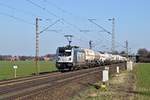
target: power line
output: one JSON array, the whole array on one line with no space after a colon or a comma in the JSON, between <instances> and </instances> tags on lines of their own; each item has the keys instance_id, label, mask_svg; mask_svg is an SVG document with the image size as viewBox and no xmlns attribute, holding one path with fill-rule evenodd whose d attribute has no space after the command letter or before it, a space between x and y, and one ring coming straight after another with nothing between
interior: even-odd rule
<instances>
[{"instance_id":1,"label":"power line","mask_svg":"<svg viewBox=\"0 0 150 100\"><path fill-rule=\"evenodd\" d=\"M35 13L21 9L18 9L12 6L8 5L4 3L0 3L0 6L2 6L9 9L19 12L25 14L27 14L35 18L36 17L38 16L36 14ZM47 22L47 18L43 18L46 19ZM39 18L40 16L38 14ZM11 16L12 16L12 15L11 14Z\"/></svg>"},{"instance_id":2,"label":"power line","mask_svg":"<svg viewBox=\"0 0 150 100\"><path fill-rule=\"evenodd\" d=\"M79 31L82 30L80 28L75 25L71 23L70 23L64 19L62 19L62 21L69 25L73 27Z\"/></svg>"},{"instance_id":3,"label":"power line","mask_svg":"<svg viewBox=\"0 0 150 100\"><path fill-rule=\"evenodd\" d=\"M124 45L119 42L116 42L120 47L125 48L126 48Z\"/></svg>"},{"instance_id":4,"label":"power line","mask_svg":"<svg viewBox=\"0 0 150 100\"><path fill-rule=\"evenodd\" d=\"M40 32L40 34L47 30L52 26L56 24L56 23L60 21L60 19L57 20L53 23L51 24Z\"/></svg>"},{"instance_id":5,"label":"power line","mask_svg":"<svg viewBox=\"0 0 150 100\"><path fill-rule=\"evenodd\" d=\"M79 38L77 35L73 37L76 38L78 40L83 42L87 44L89 42L88 39L84 39L80 37ZM60 32L63 30L60 31L56 30L48 30L51 31L62 34L63 36L66 35L64 32ZM67 24L65 21L64 24L65 22L68 26L69 25L71 24ZM59 20L62 21L62 19ZM67 28L68 30L68 27ZM75 27L74 26L74 28L75 28ZM75 33L74 32L74 34L75 34Z\"/></svg>"},{"instance_id":6,"label":"power line","mask_svg":"<svg viewBox=\"0 0 150 100\"><path fill-rule=\"evenodd\" d=\"M77 18L78 17L78 18L82 18L73 14L73 13L69 12L68 11L58 6L52 2L47 0L43 0L45 2L53 6L62 12ZM67 24L71 25L71 26L73 26L74 28L78 29L79 31L83 33L86 34L87 37L87 34L85 33L90 32L91 30L82 30L76 26L67 22ZM84 19L86 19L87 22L87 18L84 18ZM83 17L82 17L83 18ZM93 36L93 35L92 36ZM94 38L95 38L95 37Z\"/></svg>"},{"instance_id":7,"label":"power line","mask_svg":"<svg viewBox=\"0 0 150 100\"><path fill-rule=\"evenodd\" d=\"M60 19L62 19L62 21L71 26L78 30L80 32L81 29L77 26L76 25L69 22L63 18L60 17L50 11L46 8L41 6L41 5L38 4L33 2L34 1L28 0L26 0L26 1L35 6L43 10L44 11L45 11L51 15L52 15L57 18Z\"/></svg>"},{"instance_id":8,"label":"power line","mask_svg":"<svg viewBox=\"0 0 150 100\"><path fill-rule=\"evenodd\" d=\"M26 0L26 1L35 6L43 10L52 15L56 17L59 17L57 15L53 13L48 10L46 9L48 8L42 7L42 6L38 4L33 2L34 1L28 0Z\"/></svg>"},{"instance_id":9,"label":"power line","mask_svg":"<svg viewBox=\"0 0 150 100\"><path fill-rule=\"evenodd\" d=\"M53 6L59 10L64 13L68 13L67 14L75 17L73 14L67 11L53 3L47 0L42 0L45 2ZM69 21L64 20L67 24L72 26L78 30L80 31L78 32L81 32L85 34L88 32L90 32L90 30L86 30L85 32L85 30L81 30L80 28L75 25L68 22ZM87 20L87 19L86 18L86 20Z\"/></svg>"},{"instance_id":10,"label":"power line","mask_svg":"<svg viewBox=\"0 0 150 100\"><path fill-rule=\"evenodd\" d=\"M80 44L84 43L84 45L88 45L88 41L77 36L74 36L74 39L79 41L77 43L78 45L79 43L82 48L82 45ZM63 32L61 32L53 31L60 34L62 34L62 36L67 35Z\"/></svg>"},{"instance_id":11,"label":"power line","mask_svg":"<svg viewBox=\"0 0 150 100\"><path fill-rule=\"evenodd\" d=\"M53 6L62 12L70 15L74 15L73 14L69 12L58 6L52 2L46 0L42 0L45 2Z\"/></svg>"},{"instance_id":12,"label":"power line","mask_svg":"<svg viewBox=\"0 0 150 100\"><path fill-rule=\"evenodd\" d=\"M123 45L116 41L115 40L115 35L114 37L115 33L114 34L115 30L115 24L114 20L116 19L113 18L108 20L112 20L112 32L110 32L104 28L100 25L94 22L95 21L92 21L96 19L88 19L89 21L97 26L102 29L102 31L106 32L107 33L112 36L112 42L111 40L112 46L112 52L116 51L115 50L115 43L118 43L121 47L125 48Z\"/></svg>"},{"instance_id":13,"label":"power line","mask_svg":"<svg viewBox=\"0 0 150 100\"><path fill-rule=\"evenodd\" d=\"M56 20L54 23L53 23L44 29L40 32L38 33L40 34L47 30L52 26L61 21L63 20L61 19ZM83 39L79 38L75 36L76 39L80 41L85 42L87 43L88 42ZM62 34L63 36L67 34L60 32L58 32L54 30L54 32Z\"/></svg>"},{"instance_id":14,"label":"power line","mask_svg":"<svg viewBox=\"0 0 150 100\"><path fill-rule=\"evenodd\" d=\"M77 40L78 40L83 43L87 44L89 41L80 37L76 36L73 37ZM63 36L66 35L65 33L60 31L54 30L49 30L53 32L62 34ZM80 42L79 44L81 44Z\"/></svg>"},{"instance_id":15,"label":"power line","mask_svg":"<svg viewBox=\"0 0 150 100\"><path fill-rule=\"evenodd\" d=\"M62 19L62 21L76 29L80 32L81 32L81 29L77 26L76 25L69 22L63 18L60 17L50 11L46 8L41 6L41 5L38 4L33 2L34 1L28 0L26 0L26 1L39 8L43 10L44 11L45 11L51 15L53 15L53 16L58 18L61 19ZM112 33L106 30L106 29L99 25L93 22L93 19L88 19L89 21L93 23L97 26L101 28L104 32L106 32L110 35L112 35ZM57 9L61 10L61 11L66 13L66 11L59 7L53 4L53 7L54 5ZM42 0L49 3L50 3L50 2L46 0ZM87 32L83 32L85 35L86 33ZM52 4L52 3L51 2L51 4ZM69 14L69 13L68 12L68 14ZM88 35L86 35L86 36L87 36Z\"/></svg>"},{"instance_id":16,"label":"power line","mask_svg":"<svg viewBox=\"0 0 150 100\"><path fill-rule=\"evenodd\" d=\"M76 15L71 12L68 11L57 5L53 2L52 1L44 0L42 1L44 2L51 5L56 8L60 11L73 17L82 19L86 19L86 20L88 19L81 16Z\"/></svg>"},{"instance_id":17,"label":"power line","mask_svg":"<svg viewBox=\"0 0 150 100\"><path fill-rule=\"evenodd\" d=\"M1 6L14 10L16 10L16 8L10 6L3 3L0 3Z\"/></svg>"},{"instance_id":18,"label":"power line","mask_svg":"<svg viewBox=\"0 0 150 100\"><path fill-rule=\"evenodd\" d=\"M102 31L103 31L109 34L110 35L112 35L112 33L107 30L100 25L99 25L92 20L96 20L94 19L88 19L89 21L90 22L94 24L98 27L102 29Z\"/></svg>"},{"instance_id":19,"label":"power line","mask_svg":"<svg viewBox=\"0 0 150 100\"><path fill-rule=\"evenodd\" d=\"M20 18L6 13L0 12L0 15L2 15L12 18L21 22L23 22L27 24L34 25L36 25L25 20Z\"/></svg>"},{"instance_id":20,"label":"power line","mask_svg":"<svg viewBox=\"0 0 150 100\"><path fill-rule=\"evenodd\" d=\"M117 48L117 46L122 48L125 49L126 47L122 44L120 42L116 41L116 43L115 47ZM97 42L93 42L95 43L94 47L95 46L101 45ZM108 39L105 41L111 42L110 39ZM102 41L102 40L101 39L101 41Z\"/></svg>"},{"instance_id":21,"label":"power line","mask_svg":"<svg viewBox=\"0 0 150 100\"><path fill-rule=\"evenodd\" d=\"M37 16L36 15L30 12L24 10L18 9L9 5L2 3L0 3L0 5L6 8L8 8L12 10L18 11L22 13L27 14L33 17Z\"/></svg>"},{"instance_id":22,"label":"power line","mask_svg":"<svg viewBox=\"0 0 150 100\"><path fill-rule=\"evenodd\" d=\"M85 39L78 37L75 36L73 37L80 41L85 42L87 43L88 41L88 39ZM62 21L68 25L72 26L73 27L78 30L81 30L79 28L73 25L69 25L71 24L64 21L62 20L64 19L60 19L60 21ZM52 30L53 32L60 33L64 35L67 35L61 32L59 32L56 30Z\"/></svg>"},{"instance_id":23,"label":"power line","mask_svg":"<svg viewBox=\"0 0 150 100\"><path fill-rule=\"evenodd\" d=\"M82 31L81 30L78 26L77 26L71 23L70 23L64 19L62 19L63 22L71 26L76 29L80 32ZM87 37L87 34L85 33L87 32L82 32L82 33L86 34ZM84 37L84 38L88 39L85 37Z\"/></svg>"},{"instance_id":24,"label":"power line","mask_svg":"<svg viewBox=\"0 0 150 100\"><path fill-rule=\"evenodd\" d=\"M52 2L47 0L42 0L42 1L47 3L53 6L62 12L77 18L78 17L79 19L79 16L74 15L73 13L69 12L66 10L58 6ZM86 30L86 32L80 29L80 28L75 25L68 22L69 21L64 20L67 24L72 26L76 29L80 31L78 32L81 32L85 34L88 35L86 34L87 32ZM83 18L86 19L87 21L87 18ZM90 31L89 29L88 32ZM81 18L82 17L80 17L80 18Z\"/></svg>"}]
</instances>

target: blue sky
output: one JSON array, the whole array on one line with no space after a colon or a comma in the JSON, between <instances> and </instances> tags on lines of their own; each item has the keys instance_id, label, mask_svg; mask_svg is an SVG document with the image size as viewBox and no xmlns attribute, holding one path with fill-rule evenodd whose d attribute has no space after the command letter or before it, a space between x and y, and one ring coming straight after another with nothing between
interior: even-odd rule
<instances>
[{"instance_id":1,"label":"blue sky","mask_svg":"<svg viewBox=\"0 0 150 100\"><path fill-rule=\"evenodd\" d=\"M93 41L95 50L104 50L109 51L111 47L111 36L104 32L101 32L101 29L96 26L88 21L88 19L96 19L96 23L102 26L107 30L111 31L111 22L107 19L114 17L115 19L115 35L117 43L116 44L116 50L126 50L121 45L125 45L125 41L128 40L129 42L130 51L136 52L138 48L145 48L150 49L150 44L149 46L150 38L149 40L150 34L150 29L149 31L150 23L150 12L149 14L150 6L150 0L12 0L14 1L6 0L0 0L0 43L0 54L25 55L35 55L35 18L39 17L43 20L39 22L40 30L42 30L47 26L59 19L64 19L65 21L62 20L53 26L48 29L47 31L40 34L40 56L49 53L55 53L57 47L66 45L68 43L64 37L65 34L73 34L73 45L78 45L84 48L88 48L88 41L91 40ZM82 32L79 30L88 30L88 32Z\"/></svg>"}]
</instances>

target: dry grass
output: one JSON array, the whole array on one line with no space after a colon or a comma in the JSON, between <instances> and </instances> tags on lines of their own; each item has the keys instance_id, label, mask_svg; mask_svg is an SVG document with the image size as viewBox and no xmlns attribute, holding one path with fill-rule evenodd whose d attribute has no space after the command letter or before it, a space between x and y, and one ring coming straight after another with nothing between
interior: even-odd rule
<instances>
[{"instance_id":1,"label":"dry grass","mask_svg":"<svg viewBox=\"0 0 150 100\"><path fill-rule=\"evenodd\" d=\"M115 77L114 77L109 81L109 85L107 86L107 90L105 91L101 89L92 88L94 87L92 86L87 90L82 93L81 93L77 96L72 99L75 100L133 100L134 98L134 94L132 93L133 89L134 82L132 81L134 81L133 78L133 74L129 72L125 71L127 72L124 72Z\"/></svg>"}]
</instances>

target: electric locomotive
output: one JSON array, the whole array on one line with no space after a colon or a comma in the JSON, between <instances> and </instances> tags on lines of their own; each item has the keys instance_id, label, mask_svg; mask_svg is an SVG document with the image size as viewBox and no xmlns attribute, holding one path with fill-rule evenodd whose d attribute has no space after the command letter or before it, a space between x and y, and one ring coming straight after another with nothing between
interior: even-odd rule
<instances>
[{"instance_id":1,"label":"electric locomotive","mask_svg":"<svg viewBox=\"0 0 150 100\"><path fill-rule=\"evenodd\" d=\"M58 47L56 53L57 58L56 59L56 67L61 71L66 69L69 70L76 70L74 69L81 67L79 66L84 66L85 64L85 54L84 50L76 46L71 46L69 45L65 47Z\"/></svg>"}]
</instances>

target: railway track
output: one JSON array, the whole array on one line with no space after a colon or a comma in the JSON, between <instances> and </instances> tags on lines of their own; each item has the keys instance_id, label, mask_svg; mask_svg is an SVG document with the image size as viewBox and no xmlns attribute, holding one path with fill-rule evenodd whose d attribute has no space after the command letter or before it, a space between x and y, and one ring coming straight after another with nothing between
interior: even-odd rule
<instances>
[{"instance_id":1,"label":"railway track","mask_svg":"<svg viewBox=\"0 0 150 100\"><path fill-rule=\"evenodd\" d=\"M32 76L24 77L20 78L12 79L1 81L0 82L0 87L7 85L8 86L9 85L13 85L13 84L25 82L30 81L36 80L40 79L44 77L46 78L50 76L54 75L58 74L57 75L61 73L59 72L53 72L45 74L44 74Z\"/></svg>"},{"instance_id":2,"label":"railway track","mask_svg":"<svg viewBox=\"0 0 150 100\"><path fill-rule=\"evenodd\" d=\"M14 98L14 99L18 97L22 97L24 96L33 94L33 91L37 91L48 87L52 87L58 84L78 78L94 73L95 71L99 71L101 69L99 68L90 68L92 69L87 69L71 72L55 74L54 73L51 75L45 75L34 78L25 78L25 80L21 79L8 81L9 82L1 82L0 85L0 99L4 100L5 99L9 99Z\"/></svg>"},{"instance_id":3,"label":"railway track","mask_svg":"<svg viewBox=\"0 0 150 100\"><path fill-rule=\"evenodd\" d=\"M68 83L76 79L78 79L86 77L96 73L99 74L100 72L104 67L100 66L102 67L97 67L93 68L80 70L71 72L64 73L60 73L58 72L44 75L38 76L30 77L19 79L14 80L2 81L0 83L0 100L4 100L13 99L22 98L20 99L31 97L39 94L40 90L45 91L48 89L60 86L63 84ZM110 68L112 68L111 66Z\"/></svg>"}]
</instances>

